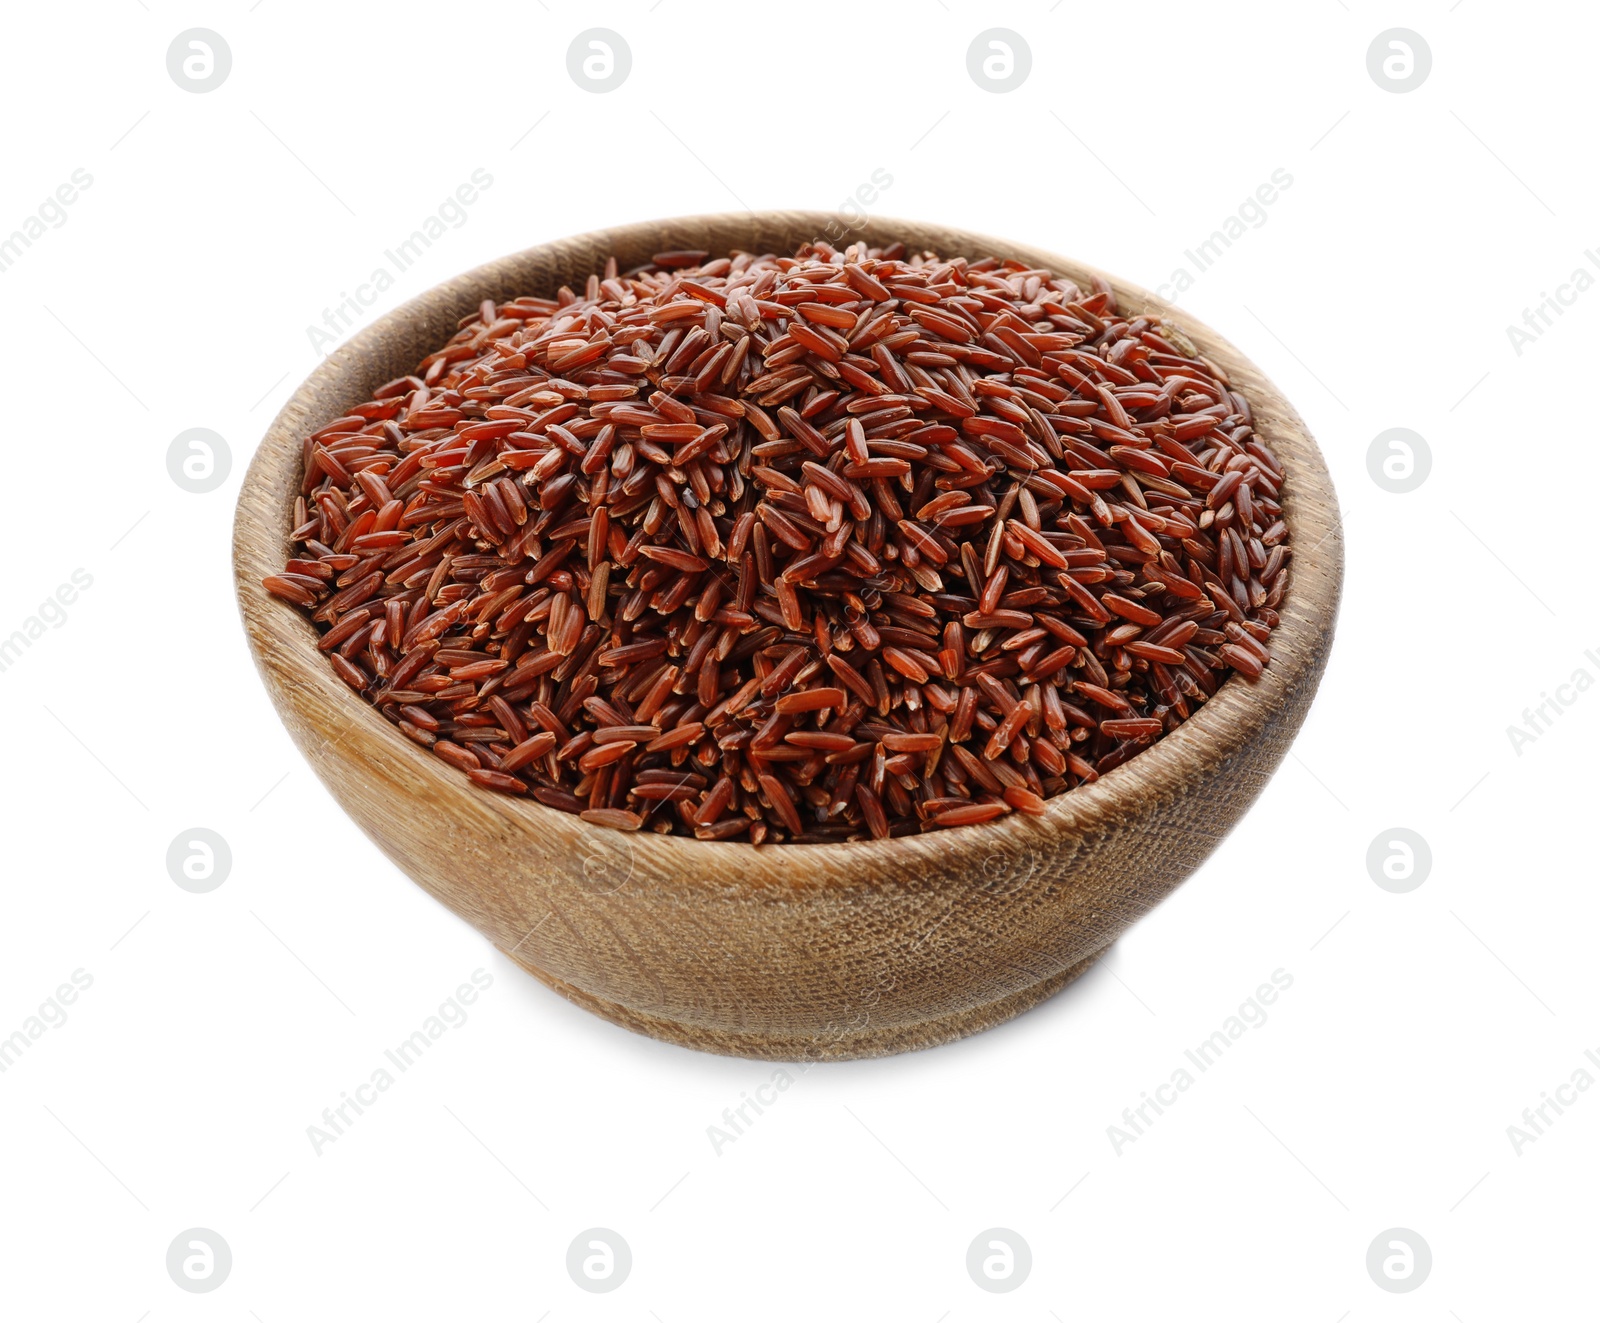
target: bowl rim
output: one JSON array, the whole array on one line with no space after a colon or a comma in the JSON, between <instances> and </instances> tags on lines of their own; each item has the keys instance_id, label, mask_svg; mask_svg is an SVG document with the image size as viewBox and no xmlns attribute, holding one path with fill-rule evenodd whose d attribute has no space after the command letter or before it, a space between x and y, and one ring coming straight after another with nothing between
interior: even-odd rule
<instances>
[{"instance_id":1,"label":"bowl rim","mask_svg":"<svg viewBox=\"0 0 1600 1323\"><path fill-rule=\"evenodd\" d=\"M607 848L647 854L651 874L676 877L686 886L771 886L776 876L795 889L874 884L892 877L898 887L914 887L931 872L906 871L906 842L933 839L960 862L980 865L985 855L1082 844L1195 788L1196 769L1222 770L1263 732L1294 687L1320 679L1342 591L1343 537L1336 492L1317 444L1289 401L1249 359L1205 323L1140 286L1041 248L941 224L878 216L861 220L822 210L688 215L638 222L551 240L484 263L430 287L378 317L325 357L301 382L265 431L239 488L233 535L234 586L252 655L271 697L300 744L294 716L310 725L316 710L334 708L397 756L444 800L465 793L519 829L547 835L574 851L603 832ZM414 369L416 359L388 361L427 324L458 317L484 298L531 292L524 271L551 258L571 272L595 270L594 255L694 249L696 236L731 228L749 230L751 251L777 251L760 236L800 231L823 236L848 228L843 242L889 243L909 232L946 240L940 247L919 237L914 248L1019 259L1087 284L1097 277L1109 281L1122 307L1172 318L1250 401L1258 429L1284 466L1283 503L1294 554L1271 640L1272 663L1255 683L1234 674L1180 726L1099 779L1049 798L1043 816L1012 813L990 822L879 840L763 845L601 828L534 800L484 790L413 742L338 679L316 644L318 632L299 609L265 592L260 579L281 569L288 547L289 509L299 490L302 436L339 415L325 413L327 397L370 398L371 388ZM277 514L277 536L251 522L261 511ZM424 340L443 344L449 331Z\"/></svg>"}]
</instances>

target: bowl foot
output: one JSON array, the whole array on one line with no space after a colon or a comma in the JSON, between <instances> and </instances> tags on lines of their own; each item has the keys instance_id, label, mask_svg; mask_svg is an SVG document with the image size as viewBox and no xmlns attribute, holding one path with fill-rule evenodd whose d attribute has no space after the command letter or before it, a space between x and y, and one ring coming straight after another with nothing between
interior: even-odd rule
<instances>
[{"instance_id":1,"label":"bowl foot","mask_svg":"<svg viewBox=\"0 0 1600 1323\"><path fill-rule=\"evenodd\" d=\"M585 992L539 968L521 955L502 952L534 977L575 1004L623 1028L684 1047L731 1056L780 1061L821 1061L871 1058L937 1046L995 1026L1038 1004L1086 972L1110 945L1029 987L976 1007L905 1024L871 1025L823 1034L722 1030L639 1011Z\"/></svg>"}]
</instances>

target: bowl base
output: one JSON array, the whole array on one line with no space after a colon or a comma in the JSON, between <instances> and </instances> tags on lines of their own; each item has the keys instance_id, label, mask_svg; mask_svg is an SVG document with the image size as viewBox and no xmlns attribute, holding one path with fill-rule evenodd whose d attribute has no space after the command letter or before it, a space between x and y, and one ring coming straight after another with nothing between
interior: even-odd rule
<instances>
[{"instance_id":1,"label":"bowl base","mask_svg":"<svg viewBox=\"0 0 1600 1323\"><path fill-rule=\"evenodd\" d=\"M745 1058L791 1062L847 1060L878 1057L937 1046L994 1027L1045 1000L1087 971L1109 948L1109 944L1084 959L1028 987L976 1007L907 1024L872 1026L824 1035L796 1033L721 1030L643 1012L592 995L544 971L523 956L503 951L517 965L571 1002L616 1025L659 1040L702 1051Z\"/></svg>"}]
</instances>

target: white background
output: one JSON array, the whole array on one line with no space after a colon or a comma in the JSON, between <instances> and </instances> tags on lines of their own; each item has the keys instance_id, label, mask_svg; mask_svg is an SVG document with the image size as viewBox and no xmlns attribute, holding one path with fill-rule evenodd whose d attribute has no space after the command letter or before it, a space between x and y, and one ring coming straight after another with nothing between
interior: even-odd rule
<instances>
[{"instance_id":1,"label":"white background","mask_svg":"<svg viewBox=\"0 0 1600 1323\"><path fill-rule=\"evenodd\" d=\"M6 572L0 578L0 637L20 627L76 568L94 582L0 678L5 754L0 1036L19 1028L79 968L93 985L0 1076L0 1316L21 1319L816 1319L1518 1319L1593 1316L1600 1089L1588 1091L1519 1153L1506 1129L1600 1053L1591 832L1600 696L1589 690L1518 754L1506 729L1580 667L1600 679L1593 550L1596 424L1588 409L1600 292L1587 292L1520 355L1506 331L1600 246L1591 66L1600 24L1579 5L1432 3L946 3L357 5L109 0L104 5L12 7L0 43L0 237L82 167L94 182L0 278ZM893 177L873 211L945 221L1067 253L1154 289L1279 167L1293 184L1179 300L1265 367L1318 435L1340 490L1350 550L1334 659L1302 736L1255 808L1207 864L1075 987L1003 1028L921 1055L812 1068L720 1153L707 1135L774 1067L695 1054L602 1024L533 982L398 873L337 809L279 727L248 659L231 594L228 535L239 478L270 417L317 361L306 330L480 166L494 183L363 320L461 270L540 241L617 222L742 207L836 207L879 168ZM478 968L494 981L460 1026L319 1156L306 1132ZM1294 984L1210 1072L1119 1154L1107 1132L1279 968ZM165 1272L167 1245L187 1227L213 1228L232 1246L233 1273L213 1295L184 1294ZM1368 1244L1388 1227L1411 1228L1432 1246L1432 1276L1410 1295L1380 1291L1364 1267ZM626 1237L635 1266L614 1294L580 1292L563 1266L569 1241L592 1225ZM1015 1293L982 1293L964 1268L972 1237L1000 1225L1028 1240L1035 1266ZM623 34L634 69L615 93L585 93L565 71L568 42L594 25ZM994 25L1027 39L1033 72L1016 92L986 93L966 73L968 43ZM234 858L225 884L195 896L168 878L168 843L197 825L222 834ZM172 38L198 25L227 39L233 71L213 93L182 91L165 67ZM1434 860L1420 889L1391 895L1368 876L1368 844L1396 825L1422 834ZM1433 471L1418 490L1396 496L1368 476L1367 447L1391 426L1426 437ZM1367 46L1392 26L1420 32L1434 55L1426 83L1395 95L1368 76ZM168 478L167 446L192 426L227 438L232 474L200 496Z\"/></svg>"}]
</instances>

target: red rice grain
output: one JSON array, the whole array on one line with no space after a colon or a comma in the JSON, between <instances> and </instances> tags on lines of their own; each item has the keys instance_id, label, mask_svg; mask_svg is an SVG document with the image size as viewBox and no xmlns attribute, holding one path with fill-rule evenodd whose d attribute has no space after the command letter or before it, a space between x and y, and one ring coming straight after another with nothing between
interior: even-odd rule
<instances>
[{"instance_id":1,"label":"red rice grain","mask_svg":"<svg viewBox=\"0 0 1600 1323\"><path fill-rule=\"evenodd\" d=\"M306 438L291 560L263 588L311 614L334 671L408 735L486 789L527 796L600 826L761 843L888 837L1047 811L1048 798L1112 770L1185 720L1233 672L1259 679L1288 576L1281 465L1254 429L1250 405L1173 324L1120 311L1109 287L1087 289L1022 264L816 243L790 256L672 252L626 274L612 261L582 291L485 303L418 369Z\"/></svg>"}]
</instances>

